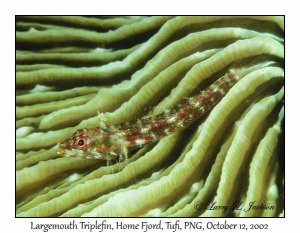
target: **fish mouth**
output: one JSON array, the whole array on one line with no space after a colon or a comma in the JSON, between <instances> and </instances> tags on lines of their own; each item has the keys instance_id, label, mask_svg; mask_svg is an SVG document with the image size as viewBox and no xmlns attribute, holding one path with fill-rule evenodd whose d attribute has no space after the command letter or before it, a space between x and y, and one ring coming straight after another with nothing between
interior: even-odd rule
<instances>
[{"instance_id":1,"label":"fish mouth","mask_svg":"<svg viewBox=\"0 0 300 233\"><path fill-rule=\"evenodd\" d=\"M58 148L56 152L58 156L59 155L61 156L65 155L65 151L67 148L67 144L65 143L58 143L57 146Z\"/></svg>"},{"instance_id":2,"label":"fish mouth","mask_svg":"<svg viewBox=\"0 0 300 233\"><path fill-rule=\"evenodd\" d=\"M56 150L57 155L62 156L66 155L65 154L64 150L58 149L57 148L57 152Z\"/></svg>"}]
</instances>

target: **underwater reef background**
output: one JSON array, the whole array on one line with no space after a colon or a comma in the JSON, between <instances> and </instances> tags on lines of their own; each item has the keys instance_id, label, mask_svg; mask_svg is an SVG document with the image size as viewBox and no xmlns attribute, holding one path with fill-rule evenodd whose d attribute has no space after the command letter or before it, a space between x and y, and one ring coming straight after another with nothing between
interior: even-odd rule
<instances>
[{"instance_id":1,"label":"underwater reef background","mask_svg":"<svg viewBox=\"0 0 300 233\"><path fill-rule=\"evenodd\" d=\"M40 16L17 16L16 21L16 217L41 216L196 216L223 217L227 216L242 217L261 216L265 217L284 216L284 57L284 18L277 16L244 16L124 17ZM232 64L239 64L243 68L251 58L262 61L274 61L272 65L255 70L241 79L211 111L186 129L130 153L128 160L108 166L104 160L61 157L56 154L57 143L65 140L78 129L99 126L97 111L104 114L106 125L135 121L142 117L155 115L175 107L185 98L197 94L226 73Z\"/></svg>"}]
</instances>

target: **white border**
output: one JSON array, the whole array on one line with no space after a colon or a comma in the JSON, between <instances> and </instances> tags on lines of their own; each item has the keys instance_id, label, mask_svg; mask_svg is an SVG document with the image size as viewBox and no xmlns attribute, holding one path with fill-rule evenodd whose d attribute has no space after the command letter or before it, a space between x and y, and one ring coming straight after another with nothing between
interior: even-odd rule
<instances>
[{"instance_id":1,"label":"white border","mask_svg":"<svg viewBox=\"0 0 300 233\"><path fill-rule=\"evenodd\" d=\"M15 109L15 85L14 81L15 73L15 48L15 14L93 14L122 14L126 15L133 14L199 14L212 15L225 14L282 14L286 15L286 107L286 155L286 218L282 219L227 219L231 223L268 223L270 227L269 232L286 231L299 229L298 211L299 205L299 168L299 135L295 133L299 131L299 97L295 96L299 93L299 37L299 13L295 9L300 9L297 1L264 1L260 0L242 1L238 0L234 1L202 1L198 0L180 1L174 1L154 0L145 2L141 0L119 1L111 0L103 1L79 0L69 1L58 0L44 1L38 0L34 1L30 0L23 1L6 1L1 4L1 77L2 82L1 89L1 136L1 185L1 229L5 232L33 232L30 228L30 221L43 223L52 222L68 223L71 219L15 219L15 170L15 150L15 119L14 115ZM189 219L193 221L201 221L206 222L210 219ZM126 219L126 222L136 222L136 219ZM158 219L149 219L148 222L157 222ZM214 219L213 221L223 221L226 219ZM137 221L145 221L144 218Z\"/></svg>"}]
</instances>

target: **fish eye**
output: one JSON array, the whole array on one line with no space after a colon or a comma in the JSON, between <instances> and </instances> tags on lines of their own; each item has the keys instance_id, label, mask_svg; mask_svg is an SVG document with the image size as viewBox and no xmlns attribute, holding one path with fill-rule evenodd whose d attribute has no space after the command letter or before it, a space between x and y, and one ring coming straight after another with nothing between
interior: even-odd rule
<instances>
[{"instance_id":1,"label":"fish eye","mask_svg":"<svg viewBox=\"0 0 300 233\"><path fill-rule=\"evenodd\" d=\"M78 137L75 141L75 146L79 149L85 149L89 146L90 140L88 137Z\"/></svg>"},{"instance_id":2,"label":"fish eye","mask_svg":"<svg viewBox=\"0 0 300 233\"><path fill-rule=\"evenodd\" d=\"M80 146L84 146L85 142L83 139L79 139L81 140L78 140L78 145Z\"/></svg>"}]
</instances>

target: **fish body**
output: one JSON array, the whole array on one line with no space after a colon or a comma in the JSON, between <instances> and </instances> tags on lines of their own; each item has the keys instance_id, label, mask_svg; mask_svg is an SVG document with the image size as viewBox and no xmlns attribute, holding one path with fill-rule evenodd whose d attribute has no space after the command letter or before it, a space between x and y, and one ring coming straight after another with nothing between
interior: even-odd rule
<instances>
[{"instance_id":1,"label":"fish body","mask_svg":"<svg viewBox=\"0 0 300 233\"><path fill-rule=\"evenodd\" d=\"M59 143L59 147L58 154L64 156L88 158L101 159L109 161L119 156L123 159L127 159L128 151L157 141L162 138L181 130L185 128L213 108L239 79L234 70L230 69L226 74L196 96L191 97L185 100L175 108L164 112L155 116L139 119L138 122L132 122L115 126L110 126L106 127L104 123L103 114L100 114L100 128L91 128L81 129L77 131L69 138L65 142Z\"/></svg>"}]
</instances>

